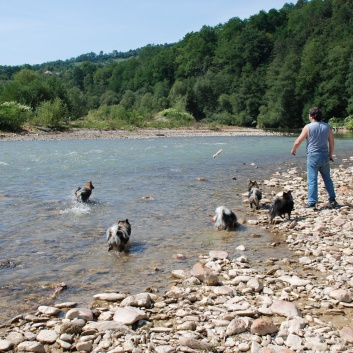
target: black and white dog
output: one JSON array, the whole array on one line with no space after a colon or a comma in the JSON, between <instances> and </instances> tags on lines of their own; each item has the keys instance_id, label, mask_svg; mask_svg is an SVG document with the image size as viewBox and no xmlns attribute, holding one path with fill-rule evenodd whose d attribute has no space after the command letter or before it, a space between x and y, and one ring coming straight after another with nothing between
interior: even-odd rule
<instances>
[{"instance_id":1,"label":"black and white dog","mask_svg":"<svg viewBox=\"0 0 353 353\"><path fill-rule=\"evenodd\" d=\"M108 251L113 250L117 250L120 252L124 251L128 246L130 238L131 232L131 225L128 220L128 219L120 221L119 221L113 225L106 231L106 235L108 244Z\"/></svg>"},{"instance_id":2,"label":"black and white dog","mask_svg":"<svg viewBox=\"0 0 353 353\"><path fill-rule=\"evenodd\" d=\"M89 182L87 182L83 188L79 187L78 188L75 193L75 194L77 201L82 202L87 202L91 194L94 187L91 181Z\"/></svg>"},{"instance_id":3,"label":"black and white dog","mask_svg":"<svg viewBox=\"0 0 353 353\"><path fill-rule=\"evenodd\" d=\"M237 217L233 211L224 206L218 206L215 211L215 216L210 220L215 223L214 226L217 230L233 230L237 225Z\"/></svg>"},{"instance_id":4,"label":"black and white dog","mask_svg":"<svg viewBox=\"0 0 353 353\"><path fill-rule=\"evenodd\" d=\"M257 211L260 207L260 201L262 198L262 193L256 181L249 180L248 185L248 189L249 195L248 193L248 198L250 202L250 208L252 208L254 204Z\"/></svg>"},{"instance_id":5,"label":"black and white dog","mask_svg":"<svg viewBox=\"0 0 353 353\"><path fill-rule=\"evenodd\" d=\"M283 220L286 213L287 215L288 213L288 219L290 219L291 215L292 210L293 212L294 204L293 198L290 190L286 192L285 193L284 191L282 196L276 196L271 205L269 211L270 223L273 224L273 220L276 216L280 216Z\"/></svg>"}]
</instances>

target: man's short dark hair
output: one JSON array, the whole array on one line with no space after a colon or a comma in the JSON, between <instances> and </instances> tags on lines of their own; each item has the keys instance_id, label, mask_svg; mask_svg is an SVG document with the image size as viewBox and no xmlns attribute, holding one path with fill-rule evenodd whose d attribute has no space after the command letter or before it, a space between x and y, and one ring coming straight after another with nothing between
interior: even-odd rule
<instances>
[{"instance_id":1,"label":"man's short dark hair","mask_svg":"<svg viewBox=\"0 0 353 353\"><path fill-rule=\"evenodd\" d=\"M315 119L317 121L321 121L322 119L322 114L321 110L317 107L314 107L309 110L309 115Z\"/></svg>"}]
</instances>

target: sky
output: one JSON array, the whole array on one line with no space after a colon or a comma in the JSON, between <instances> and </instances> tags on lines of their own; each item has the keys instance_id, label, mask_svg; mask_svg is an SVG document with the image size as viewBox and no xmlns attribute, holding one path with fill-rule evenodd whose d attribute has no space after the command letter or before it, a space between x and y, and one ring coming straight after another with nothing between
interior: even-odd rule
<instances>
[{"instance_id":1,"label":"sky","mask_svg":"<svg viewBox=\"0 0 353 353\"><path fill-rule=\"evenodd\" d=\"M49 0L0 0L0 65L13 66L28 64L40 64L52 61L70 59L86 53L111 53L115 50L123 52L153 44L175 43L183 39L186 34L199 31L204 25L213 27L219 24L223 24L233 17L244 19L257 14L262 10L267 12L271 9L281 9L285 3L296 3L296 1L272 0L99 0L63 0L57 1Z\"/></svg>"}]
</instances>

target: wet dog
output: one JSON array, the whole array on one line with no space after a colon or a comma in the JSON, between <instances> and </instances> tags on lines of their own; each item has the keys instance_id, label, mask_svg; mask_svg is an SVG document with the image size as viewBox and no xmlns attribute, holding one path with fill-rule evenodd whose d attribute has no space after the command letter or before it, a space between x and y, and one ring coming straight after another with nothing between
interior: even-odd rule
<instances>
[{"instance_id":1,"label":"wet dog","mask_svg":"<svg viewBox=\"0 0 353 353\"><path fill-rule=\"evenodd\" d=\"M112 250L116 250L120 252L124 251L127 247L129 243L131 232L131 225L128 220L127 218L126 220L118 221L119 222L113 225L106 231L106 235L108 244L108 251Z\"/></svg>"},{"instance_id":2,"label":"wet dog","mask_svg":"<svg viewBox=\"0 0 353 353\"><path fill-rule=\"evenodd\" d=\"M78 188L75 193L75 194L77 201L82 202L87 202L91 194L94 187L91 181L89 182L87 182L83 188L79 187Z\"/></svg>"},{"instance_id":3,"label":"wet dog","mask_svg":"<svg viewBox=\"0 0 353 353\"><path fill-rule=\"evenodd\" d=\"M214 226L217 230L232 230L236 227L237 223L237 218L234 212L224 206L218 206L215 211L215 216L210 220L215 223Z\"/></svg>"},{"instance_id":4,"label":"wet dog","mask_svg":"<svg viewBox=\"0 0 353 353\"><path fill-rule=\"evenodd\" d=\"M262 193L256 181L249 180L248 185L248 192L249 190L248 198L250 202L250 206L252 209L253 205L254 205L257 210L260 208L260 201L262 198Z\"/></svg>"},{"instance_id":5,"label":"wet dog","mask_svg":"<svg viewBox=\"0 0 353 353\"><path fill-rule=\"evenodd\" d=\"M287 192L283 192L283 196L282 197L278 196L276 196L271 205L269 211L270 223L273 224L273 220L276 216L280 216L283 220L286 214L288 214L288 219L290 219L292 210L293 210L294 204L293 198L290 190Z\"/></svg>"}]
</instances>

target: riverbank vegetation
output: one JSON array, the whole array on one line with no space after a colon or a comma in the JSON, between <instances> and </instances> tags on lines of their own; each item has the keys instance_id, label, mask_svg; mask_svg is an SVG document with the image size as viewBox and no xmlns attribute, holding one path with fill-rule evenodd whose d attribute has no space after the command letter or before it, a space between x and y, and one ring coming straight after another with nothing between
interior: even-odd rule
<instances>
[{"instance_id":1,"label":"riverbank vegetation","mask_svg":"<svg viewBox=\"0 0 353 353\"><path fill-rule=\"evenodd\" d=\"M279 10L262 11L244 20L234 17L225 23L212 27L205 25L197 32L187 33L180 42L161 45L152 44L124 53L115 50L108 54L102 52L83 54L76 58L34 65L12 66L0 66L0 129L16 131L25 125L38 125L58 128L66 126L93 127L102 129L188 126L198 123L206 124L271 128L298 128L307 122L308 108L319 105L324 111L325 119L337 127L353 128L353 29L352 25L353 7L351 0L298 0L296 4L288 3Z\"/></svg>"}]
</instances>

